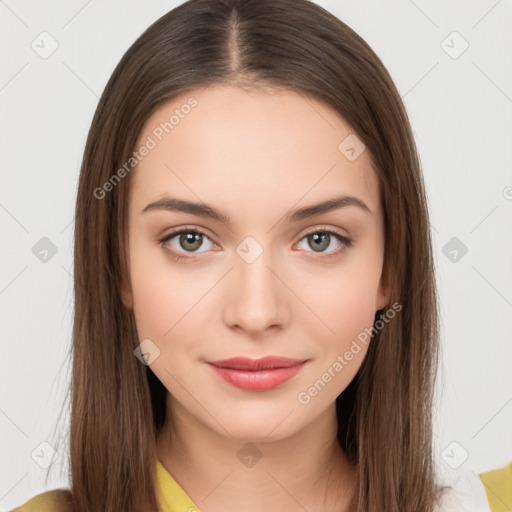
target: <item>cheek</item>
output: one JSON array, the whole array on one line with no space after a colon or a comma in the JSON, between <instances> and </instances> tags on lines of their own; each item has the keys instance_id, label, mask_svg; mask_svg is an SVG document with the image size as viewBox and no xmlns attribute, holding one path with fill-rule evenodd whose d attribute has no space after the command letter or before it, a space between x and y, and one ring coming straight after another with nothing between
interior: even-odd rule
<instances>
[{"instance_id":1,"label":"cheek","mask_svg":"<svg viewBox=\"0 0 512 512\"><path fill-rule=\"evenodd\" d=\"M311 353L315 360L303 377L302 386L297 397L298 403L311 406L318 412L328 404L332 403L347 387L360 369L368 350L375 316L374 305L375 299L372 286L365 286L353 274L349 277L340 277L339 282L331 282L326 293L324 288L323 299L316 301L315 307L321 319L315 318L308 319L301 323L300 331L311 343Z\"/></svg>"},{"instance_id":2,"label":"cheek","mask_svg":"<svg viewBox=\"0 0 512 512\"><path fill-rule=\"evenodd\" d=\"M322 319L325 325L321 324L317 321L313 323L308 323L309 338L315 341L315 348L320 366L317 370L325 371L337 362L337 368L332 368L338 376L335 381L334 387L340 388L336 394L346 387L360 367L366 354L371 337L369 334L373 325L375 313L373 309L372 296L358 288L351 293L347 288L344 292L333 294L331 301L326 302L322 315ZM341 363L338 359L338 356L342 356ZM341 372L340 363L344 368Z\"/></svg>"},{"instance_id":3,"label":"cheek","mask_svg":"<svg viewBox=\"0 0 512 512\"><path fill-rule=\"evenodd\" d=\"M172 328L174 322L172 316L172 312L176 309L175 299L171 294L167 293L160 285L156 287L151 278L151 271L146 273L146 279L141 282L133 284L134 302L134 312L136 320L139 337L160 340L168 330Z\"/></svg>"},{"instance_id":4,"label":"cheek","mask_svg":"<svg viewBox=\"0 0 512 512\"><path fill-rule=\"evenodd\" d=\"M159 344L172 335L174 325L186 314L187 306L194 293L185 281L182 274L178 271L170 271L170 266L164 257L155 250L145 250L142 243L132 252L130 261L131 269L131 278L133 298L133 308L139 337L153 339Z\"/></svg>"},{"instance_id":5,"label":"cheek","mask_svg":"<svg viewBox=\"0 0 512 512\"><path fill-rule=\"evenodd\" d=\"M364 253L360 252L349 257L336 269L334 267L316 275L302 283L298 293L307 307L307 322L313 330L310 333L311 339L321 339L327 347L340 348L346 345L364 329L373 325L376 308L376 300L380 279L382 263L378 253L369 252Z\"/></svg>"},{"instance_id":6,"label":"cheek","mask_svg":"<svg viewBox=\"0 0 512 512\"><path fill-rule=\"evenodd\" d=\"M197 326L204 325L204 308L211 308L212 297L209 292L214 290L218 278L207 269L193 271L170 261L163 249L157 250L140 245L133 252L130 260L133 306L137 329L140 340L149 338L163 350L178 339L191 346L191 341L197 334Z\"/></svg>"}]
</instances>

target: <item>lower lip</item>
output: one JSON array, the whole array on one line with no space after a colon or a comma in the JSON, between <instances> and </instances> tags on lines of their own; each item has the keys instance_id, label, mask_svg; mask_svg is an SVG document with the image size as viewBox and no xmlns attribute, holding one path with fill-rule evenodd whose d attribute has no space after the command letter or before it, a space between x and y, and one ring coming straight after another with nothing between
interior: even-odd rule
<instances>
[{"instance_id":1,"label":"lower lip","mask_svg":"<svg viewBox=\"0 0 512 512\"><path fill-rule=\"evenodd\" d=\"M255 371L241 370L235 369L223 368L216 366L210 364L211 368L222 378L227 382L238 388L253 391L265 391L273 389L287 381L296 375L301 369L305 362L292 367L270 369Z\"/></svg>"}]
</instances>

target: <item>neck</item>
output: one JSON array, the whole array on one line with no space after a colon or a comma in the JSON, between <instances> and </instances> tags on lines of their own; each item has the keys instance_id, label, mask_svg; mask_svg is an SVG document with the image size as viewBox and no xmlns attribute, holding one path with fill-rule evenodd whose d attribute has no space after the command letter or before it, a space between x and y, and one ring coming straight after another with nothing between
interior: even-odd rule
<instances>
[{"instance_id":1,"label":"neck","mask_svg":"<svg viewBox=\"0 0 512 512\"><path fill-rule=\"evenodd\" d=\"M168 397L168 417L173 421L168 421L157 439L157 458L200 509L208 512L244 510L254 512L273 510L301 511L328 510L346 511L355 486L355 470L337 441L337 418L334 404L310 424L286 438L279 438L277 428L263 439L234 439L220 427L216 431L199 422L173 399Z\"/></svg>"}]
</instances>

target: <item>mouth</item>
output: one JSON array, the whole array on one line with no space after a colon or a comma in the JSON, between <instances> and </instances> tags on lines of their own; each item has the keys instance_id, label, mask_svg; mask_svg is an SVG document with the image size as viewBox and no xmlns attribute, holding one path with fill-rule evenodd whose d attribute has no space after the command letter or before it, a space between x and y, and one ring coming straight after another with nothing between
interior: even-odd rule
<instances>
[{"instance_id":1,"label":"mouth","mask_svg":"<svg viewBox=\"0 0 512 512\"><path fill-rule=\"evenodd\" d=\"M259 359L253 359L238 357L216 361L206 361L217 375L230 384L240 389L252 391L267 391L277 387L294 377L302 368L307 361L274 356L269 356Z\"/></svg>"}]
</instances>

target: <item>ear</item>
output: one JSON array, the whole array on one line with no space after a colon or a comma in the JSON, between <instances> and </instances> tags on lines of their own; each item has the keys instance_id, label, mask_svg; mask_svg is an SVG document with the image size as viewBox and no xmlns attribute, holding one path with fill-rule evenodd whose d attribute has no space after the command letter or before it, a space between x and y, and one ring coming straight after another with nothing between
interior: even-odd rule
<instances>
[{"instance_id":1,"label":"ear","mask_svg":"<svg viewBox=\"0 0 512 512\"><path fill-rule=\"evenodd\" d=\"M391 293L391 284L389 279L389 275L386 268L384 267L382 272L378 290L377 292L375 305L376 311L383 309L389 305Z\"/></svg>"},{"instance_id":2,"label":"ear","mask_svg":"<svg viewBox=\"0 0 512 512\"><path fill-rule=\"evenodd\" d=\"M133 296L132 292L131 287L127 282L126 278L123 275L123 279L120 288L120 292L122 301L124 306L128 309L132 309L133 307Z\"/></svg>"}]
</instances>

